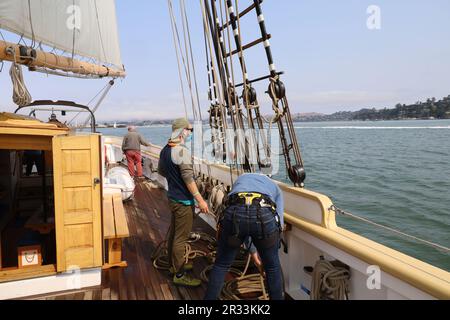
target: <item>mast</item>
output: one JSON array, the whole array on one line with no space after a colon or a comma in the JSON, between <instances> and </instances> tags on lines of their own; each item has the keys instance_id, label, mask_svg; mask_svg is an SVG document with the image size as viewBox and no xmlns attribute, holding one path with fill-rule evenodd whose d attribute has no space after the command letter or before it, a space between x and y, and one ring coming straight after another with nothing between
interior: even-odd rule
<instances>
[{"instance_id":1,"label":"mast","mask_svg":"<svg viewBox=\"0 0 450 320\"><path fill-rule=\"evenodd\" d=\"M287 172L291 181L298 187L303 187L306 176L303 161L290 110L285 87L279 76L284 72L278 72L275 65L270 44L271 35L267 31L261 6L262 0L253 0L249 6L240 12L237 1L227 0L203 0L209 24L209 30L214 41L214 54L217 61L226 104L235 130L245 129L244 120L244 111L240 104L242 99L242 104L247 114L246 120L248 129L254 130L258 128L261 135L264 154L260 154L259 146L253 133L250 144L245 140L246 156L245 170L253 170L258 169L248 165L248 150L256 154L260 170L267 172L271 167L270 161L272 152L265 134L264 122L277 125ZM244 56L244 51L263 43L265 53L269 67L269 75L250 80ZM268 93L272 102L272 107L274 115L270 122L264 119L261 113L256 90L251 84L268 79L270 83ZM261 37L247 44L243 44L241 36L240 19L252 12L255 12ZM240 85L235 83L233 63L236 55L241 68L243 81ZM237 97L236 88L243 86L243 97ZM230 37L234 37L235 51L232 47ZM226 18L225 22L220 20L224 14ZM223 3L226 9L225 14L222 9ZM223 40L228 36L228 43ZM220 15L217 9L220 5Z\"/></svg>"},{"instance_id":2,"label":"mast","mask_svg":"<svg viewBox=\"0 0 450 320\"><path fill-rule=\"evenodd\" d=\"M292 118L286 94L286 89L284 84L280 79L280 75L277 71L275 66L268 35L261 6L261 0L253 0L261 34L263 40L268 64L270 72L270 83L268 92L273 104L273 108L275 112L280 134L281 141L283 146L283 152L289 177L294 184L299 187L303 187L306 175L299 145L295 130L293 124ZM291 151L293 154L293 160L291 156ZM287 128L287 134L285 128L285 124Z\"/></svg>"},{"instance_id":3,"label":"mast","mask_svg":"<svg viewBox=\"0 0 450 320\"><path fill-rule=\"evenodd\" d=\"M244 132L245 128L243 119L243 115L233 81L230 67L227 61L227 56L224 38L220 26L220 22L216 5L216 0L211 0L209 5L209 0L204 0L204 3L207 17L213 42L215 56L218 64L224 98L237 140L236 147L236 156L239 160L244 160L243 167L245 171L253 171L254 169L250 163L248 155L248 144ZM242 150L240 142L244 142L244 150ZM240 165L239 161L236 162Z\"/></svg>"},{"instance_id":4,"label":"mast","mask_svg":"<svg viewBox=\"0 0 450 320\"><path fill-rule=\"evenodd\" d=\"M244 87L242 95L243 103L247 111L248 126L252 131L252 139L251 144L256 145L256 155L260 169L267 169L271 167L270 152L268 145L267 138L264 132L264 125L261 116L259 103L256 90L251 85L249 81L244 55L244 48L241 41L240 18L239 12L235 12L232 0L226 0L228 14L229 20L222 29L228 28L231 23L236 47L236 51L231 51L226 55L231 57L236 54L238 55L239 61L241 67L243 79L243 85ZM256 124L264 147L264 158L262 158L259 152L258 141L256 135ZM247 8L247 12L251 11ZM254 111L255 116L252 115Z\"/></svg>"}]
</instances>

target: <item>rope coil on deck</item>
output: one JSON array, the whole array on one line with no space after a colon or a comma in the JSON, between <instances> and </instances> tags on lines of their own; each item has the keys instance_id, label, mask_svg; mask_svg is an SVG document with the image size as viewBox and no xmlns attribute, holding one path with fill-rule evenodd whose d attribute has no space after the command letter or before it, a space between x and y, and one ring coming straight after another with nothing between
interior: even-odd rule
<instances>
[{"instance_id":1,"label":"rope coil on deck","mask_svg":"<svg viewBox=\"0 0 450 320\"><path fill-rule=\"evenodd\" d=\"M241 300L243 295L252 295L259 294L257 300L269 300L264 277L260 273L252 274L248 274L251 262L251 256L247 255L247 251L242 249L228 272L236 277L226 282L221 295L221 299L230 300ZM207 258L209 264L200 274L201 281L208 282L208 273L212 270L217 251L216 250L217 243L216 239L209 235L204 233L193 233L191 242L186 244L185 263L201 257ZM156 249L152 257L153 265L156 269L169 271L171 267L168 255L168 241L163 241ZM193 249L194 244L199 241L204 241L208 243L208 247L211 251L209 252Z\"/></svg>"}]
</instances>

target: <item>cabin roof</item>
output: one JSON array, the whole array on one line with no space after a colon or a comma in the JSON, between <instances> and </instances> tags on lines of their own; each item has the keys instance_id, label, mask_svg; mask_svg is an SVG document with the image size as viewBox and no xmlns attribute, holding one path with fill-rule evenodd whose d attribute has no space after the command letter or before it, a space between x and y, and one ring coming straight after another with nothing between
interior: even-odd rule
<instances>
[{"instance_id":1,"label":"cabin roof","mask_svg":"<svg viewBox=\"0 0 450 320\"><path fill-rule=\"evenodd\" d=\"M30 117L15 114L11 113L4 112L0 114L0 133L17 134L28 134L47 135L52 136L66 133L70 130L66 127L62 128L55 123L45 123ZM22 129L26 129L25 131Z\"/></svg>"}]
</instances>

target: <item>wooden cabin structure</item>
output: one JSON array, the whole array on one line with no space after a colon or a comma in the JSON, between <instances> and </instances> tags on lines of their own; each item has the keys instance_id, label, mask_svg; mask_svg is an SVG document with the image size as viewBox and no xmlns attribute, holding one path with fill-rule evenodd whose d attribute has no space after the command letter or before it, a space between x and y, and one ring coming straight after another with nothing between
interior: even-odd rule
<instances>
[{"instance_id":1,"label":"wooden cabin structure","mask_svg":"<svg viewBox=\"0 0 450 320\"><path fill-rule=\"evenodd\" d=\"M100 134L76 134L53 123L45 123L26 117L13 114L0 113L0 222L1 247L0 262L0 298L20 296L30 288L31 292L38 294L45 291L65 291L71 276L75 275L77 280L88 286L100 284L103 261L102 212L102 171L100 147L101 143ZM27 248L37 248L41 256L41 261L23 266L19 263L21 253L29 256L37 252L22 252Z\"/></svg>"}]
</instances>

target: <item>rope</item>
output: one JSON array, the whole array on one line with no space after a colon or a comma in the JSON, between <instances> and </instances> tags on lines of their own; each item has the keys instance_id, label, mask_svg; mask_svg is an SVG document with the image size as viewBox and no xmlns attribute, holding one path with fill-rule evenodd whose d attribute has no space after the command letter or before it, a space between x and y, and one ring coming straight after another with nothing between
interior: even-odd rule
<instances>
[{"instance_id":1,"label":"rope","mask_svg":"<svg viewBox=\"0 0 450 320\"><path fill-rule=\"evenodd\" d=\"M104 56L104 60L107 61L107 57L106 52L104 45L103 37L102 36L100 24L99 13L97 5L97 0L94 0L95 11L96 15L98 32L99 32L99 36L102 49L103 54ZM75 31L75 28L74 29Z\"/></svg>"},{"instance_id":2,"label":"rope","mask_svg":"<svg viewBox=\"0 0 450 320\"><path fill-rule=\"evenodd\" d=\"M231 97L231 92L233 93L235 106L236 110L235 109L235 114L237 121L238 126L234 129L240 129L245 130L245 128L242 116L242 110L240 104L239 98L237 93L235 84L236 84L235 78L233 56L231 55L229 56L231 76L230 82L231 86L229 89L233 91L230 92L230 99ZM222 1L220 1L221 24L224 25L225 22L223 18L224 12L225 12L226 21L227 25L226 32L226 39L228 40L223 42L225 48L225 52L232 52L231 34L232 34L228 13L228 9L225 9L226 5L223 5ZM226 56L224 60L229 60ZM239 153L240 148L238 148L237 153Z\"/></svg>"},{"instance_id":3,"label":"rope","mask_svg":"<svg viewBox=\"0 0 450 320\"><path fill-rule=\"evenodd\" d=\"M212 36L212 31L215 30L213 25L211 25L207 17L206 8L204 1L199 0L202 11L204 34L207 40L208 50L212 66L212 71L213 81L216 85L220 85L221 89L217 86L215 88L218 95L219 101L220 111L221 109L220 115L224 129L224 134L228 129L228 124L226 115L227 111L225 105L225 94L228 98L228 101L230 101L229 91L223 86L227 83L227 77L223 74L223 70L219 68L219 61L223 66L223 56L221 55L217 56L218 61L215 61L213 52L213 40L220 48L219 34L215 34L216 36L214 40ZM233 169L231 163L229 166L230 178L233 184ZM228 145L224 145L224 152L228 155ZM225 84L223 82L217 83L217 79L225 79ZM233 127L235 127L235 122L233 117L231 118ZM237 164L237 160L235 160L235 164L237 169L239 170L239 166ZM207 31L211 29L211 33ZM219 74L217 73L219 70Z\"/></svg>"},{"instance_id":4,"label":"rope","mask_svg":"<svg viewBox=\"0 0 450 320\"><path fill-rule=\"evenodd\" d=\"M269 300L263 277L259 274L252 274L237 278L229 281L225 283L222 293L222 299L229 300L242 300L241 296L251 294L262 293L256 298L259 300Z\"/></svg>"},{"instance_id":5,"label":"rope","mask_svg":"<svg viewBox=\"0 0 450 320\"><path fill-rule=\"evenodd\" d=\"M152 256L153 264L154 267L159 270L170 270L171 266L169 262L168 249L168 241L163 241L157 248ZM190 244L185 244L185 253L184 257L186 265L190 261L200 257L204 257L209 256L207 252L199 250L194 250Z\"/></svg>"},{"instance_id":6,"label":"rope","mask_svg":"<svg viewBox=\"0 0 450 320\"><path fill-rule=\"evenodd\" d=\"M348 282L350 278L350 272L344 267L335 267L332 263L321 258L315 265L312 277L312 283L311 300L322 300L326 299L337 300L348 300Z\"/></svg>"},{"instance_id":7,"label":"rope","mask_svg":"<svg viewBox=\"0 0 450 320\"><path fill-rule=\"evenodd\" d=\"M188 116L186 98L184 91L184 83L181 70L180 56L184 68L187 85L189 89L193 115L195 121L203 122L198 86L194 56L192 46L190 28L184 0L180 0L180 9L182 24L182 28L184 47L184 54L182 48L182 43L174 12L172 0L167 0L168 4L171 22L174 44L176 52L178 67L180 82L183 94L183 100L187 119ZM204 138L203 126L201 128L202 151L206 149ZM207 169L209 176L211 172L210 165L208 162Z\"/></svg>"},{"instance_id":8,"label":"rope","mask_svg":"<svg viewBox=\"0 0 450 320\"><path fill-rule=\"evenodd\" d=\"M372 221L368 219L355 215L340 209L333 205L329 210L334 211L339 215L346 216L366 223L388 231L399 235L416 241L435 248L439 250L443 251L448 254L450 252L450 248L419 238L415 236L410 235L395 229Z\"/></svg>"},{"instance_id":9,"label":"rope","mask_svg":"<svg viewBox=\"0 0 450 320\"><path fill-rule=\"evenodd\" d=\"M87 104L87 106L90 106L92 102L104 92L107 90L110 85L110 82L108 82ZM76 119L82 114L82 112L78 112L68 123L68 125L71 125L75 120ZM93 110L94 114L96 110L95 111Z\"/></svg>"},{"instance_id":10,"label":"rope","mask_svg":"<svg viewBox=\"0 0 450 320\"><path fill-rule=\"evenodd\" d=\"M31 4L31 0L28 0L28 8L29 18L30 26L32 37L31 37L32 42L31 47L34 48L35 48L35 35L33 23L32 16Z\"/></svg>"},{"instance_id":11,"label":"rope","mask_svg":"<svg viewBox=\"0 0 450 320\"><path fill-rule=\"evenodd\" d=\"M13 62L10 69L10 74L13 85L13 99L14 103L20 107L25 106L31 103L32 99L31 95L28 90L24 81L21 64L20 65L15 62Z\"/></svg>"},{"instance_id":12,"label":"rope","mask_svg":"<svg viewBox=\"0 0 450 320\"><path fill-rule=\"evenodd\" d=\"M177 61L179 77L181 87L184 106L186 118L188 118L188 115L186 97L184 89L184 84L182 76L181 66L178 46L177 41L176 32L175 18L174 16L172 2L168 0L169 14L170 12L171 21L171 25L173 38L175 49Z\"/></svg>"},{"instance_id":13,"label":"rope","mask_svg":"<svg viewBox=\"0 0 450 320\"><path fill-rule=\"evenodd\" d=\"M212 189L211 194L208 201L208 205L210 209L210 210L216 217L219 216L223 205L223 201L227 193L227 191L224 185L220 184L219 184Z\"/></svg>"},{"instance_id":14,"label":"rope","mask_svg":"<svg viewBox=\"0 0 450 320\"><path fill-rule=\"evenodd\" d=\"M184 0L181 0L182 15L183 23L183 29L185 29L185 32L187 36L187 43L189 47L190 59L191 59L192 69L194 80L195 89L197 102L198 114L199 119L195 119L198 120L203 121L202 113L199 95L198 84L196 72L196 69L194 57L192 46L191 38L191 34L190 30L189 23L186 11L185 2ZM185 41L186 43L186 38Z\"/></svg>"}]
</instances>

